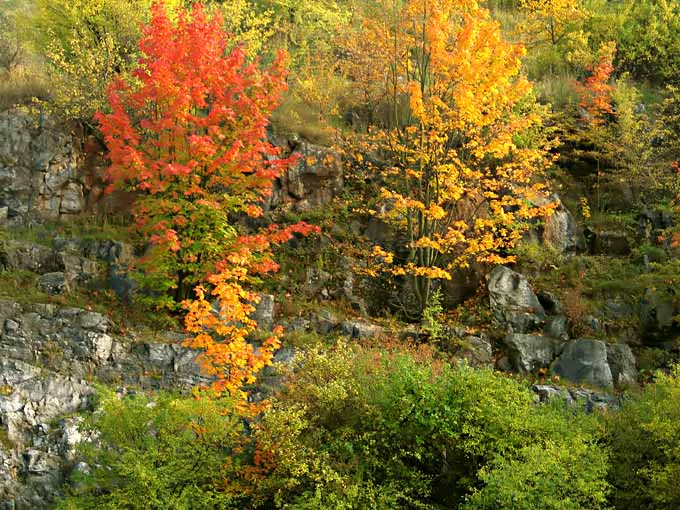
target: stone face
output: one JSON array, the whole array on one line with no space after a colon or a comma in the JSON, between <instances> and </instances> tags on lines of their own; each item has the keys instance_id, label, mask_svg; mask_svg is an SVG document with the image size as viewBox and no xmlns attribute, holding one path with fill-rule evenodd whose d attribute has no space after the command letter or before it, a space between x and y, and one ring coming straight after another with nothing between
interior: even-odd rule
<instances>
[{"instance_id":1,"label":"stone face","mask_svg":"<svg viewBox=\"0 0 680 510\"><path fill-rule=\"evenodd\" d=\"M252 318L257 324L258 329L265 331L271 331L274 326L274 310L275 300L273 295L267 294L260 294L260 301L256 304L256 308L253 313Z\"/></svg>"},{"instance_id":2,"label":"stone face","mask_svg":"<svg viewBox=\"0 0 680 510\"><path fill-rule=\"evenodd\" d=\"M550 247L562 254L575 253L585 250L585 239L574 218L570 211L566 208L557 194L554 193L546 197L540 197L535 200L536 205L541 207L550 205L554 206L552 212L533 228L528 231L524 237L524 241L542 244Z\"/></svg>"},{"instance_id":3,"label":"stone face","mask_svg":"<svg viewBox=\"0 0 680 510\"><path fill-rule=\"evenodd\" d=\"M545 319L546 315L543 307L524 276L504 266L496 266L488 277L488 286L491 308L497 320L512 327L514 332L527 332L541 324Z\"/></svg>"},{"instance_id":4,"label":"stone face","mask_svg":"<svg viewBox=\"0 0 680 510\"><path fill-rule=\"evenodd\" d=\"M59 212L63 214L75 214L84 210L86 204L82 184L74 182L70 182L65 185L61 192L61 198Z\"/></svg>"},{"instance_id":5,"label":"stone face","mask_svg":"<svg viewBox=\"0 0 680 510\"><path fill-rule=\"evenodd\" d=\"M342 162L340 155L327 148L300 142L293 147L293 153L298 155L297 163L290 167L287 173L278 179L275 184L269 206L275 208L284 205L289 205L298 210L306 210L324 205L330 202L342 189L344 181ZM275 141L280 145L289 145L288 143L281 141Z\"/></svg>"},{"instance_id":6,"label":"stone face","mask_svg":"<svg viewBox=\"0 0 680 510\"><path fill-rule=\"evenodd\" d=\"M614 384L618 386L629 386L637 383L637 377L636 360L630 347L625 344L607 344L607 358L612 374Z\"/></svg>"},{"instance_id":7,"label":"stone face","mask_svg":"<svg viewBox=\"0 0 680 510\"><path fill-rule=\"evenodd\" d=\"M582 383L605 388L612 388L614 381L611 369L608 362L607 345L601 341L589 339L579 339L567 343L558 359L554 363L552 368L554 373L566 379L576 383Z\"/></svg>"},{"instance_id":8,"label":"stone face","mask_svg":"<svg viewBox=\"0 0 680 510\"><path fill-rule=\"evenodd\" d=\"M548 198L549 202L558 204L551 214L545 219L542 231L542 240L549 245L561 253L575 253L583 243L579 238L579 234L577 225L571 213L564 205L555 193Z\"/></svg>"},{"instance_id":9,"label":"stone face","mask_svg":"<svg viewBox=\"0 0 680 510\"><path fill-rule=\"evenodd\" d=\"M47 273L41 276L38 280L38 288L43 292L49 295L60 295L68 293L70 289L66 276L63 272L55 272L51 273Z\"/></svg>"},{"instance_id":10,"label":"stone face","mask_svg":"<svg viewBox=\"0 0 680 510\"><path fill-rule=\"evenodd\" d=\"M0 509L45 510L53 507L52 501L60 493L68 467L77 460L76 449L80 442L87 439L80 427L81 417L75 416L63 417L88 409L94 389L88 383L93 377L101 381L144 388L187 389L209 381L200 374L196 360L197 352L178 345L184 335L167 336L156 342L140 342L114 336L107 318L99 313L75 308L61 308L54 305L26 305L8 301L0 301L0 428L0 433L7 441L0 441Z\"/></svg>"},{"instance_id":11,"label":"stone face","mask_svg":"<svg viewBox=\"0 0 680 510\"><path fill-rule=\"evenodd\" d=\"M38 244L20 241L6 241L3 246L6 262L6 270L25 270L40 274L63 271L65 270L64 262L54 250L46 246Z\"/></svg>"},{"instance_id":12,"label":"stone face","mask_svg":"<svg viewBox=\"0 0 680 510\"><path fill-rule=\"evenodd\" d=\"M42 117L33 116L16 110L0 112L0 207L7 208L7 218L9 222L20 224L33 218L52 219L79 213L85 209L86 201L84 190L84 185L86 178L83 166L83 157L72 135L66 129Z\"/></svg>"},{"instance_id":13,"label":"stone face","mask_svg":"<svg viewBox=\"0 0 680 510\"><path fill-rule=\"evenodd\" d=\"M541 368L547 368L560 353L562 348L563 342L554 338L524 334L513 333L508 335L504 340L504 343L508 349L510 361L514 370L524 374L532 373Z\"/></svg>"}]
</instances>

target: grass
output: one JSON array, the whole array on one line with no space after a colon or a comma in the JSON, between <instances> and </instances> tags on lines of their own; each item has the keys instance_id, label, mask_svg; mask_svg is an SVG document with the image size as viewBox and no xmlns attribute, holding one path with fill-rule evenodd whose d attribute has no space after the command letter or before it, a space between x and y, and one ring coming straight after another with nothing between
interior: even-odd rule
<instances>
[{"instance_id":1,"label":"grass","mask_svg":"<svg viewBox=\"0 0 680 510\"><path fill-rule=\"evenodd\" d=\"M37 285L38 275L29 271L10 271L6 272L0 272L0 299L9 299L24 303L32 303L45 302L48 296L38 290Z\"/></svg>"},{"instance_id":2,"label":"grass","mask_svg":"<svg viewBox=\"0 0 680 510\"><path fill-rule=\"evenodd\" d=\"M287 137L299 137L311 143L324 146L330 146L333 140L334 130L324 121L319 113L314 111L308 104L294 97L288 96L283 103L273 114L271 120L274 131L279 135Z\"/></svg>"},{"instance_id":3,"label":"grass","mask_svg":"<svg viewBox=\"0 0 680 510\"><path fill-rule=\"evenodd\" d=\"M637 214L635 211L624 213L601 212L593 209L591 218L587 221L587 225L597 231L618 231L623 232L635 230L637 225L636 218Z\"/></svg>"},{"instance_id":4,"label":"grass","mask_svg":"<svg viewBox=\"0 0 680 510\"><path fill-rule=\"evenodd\" d=\"M39 75L29 69L23 68L17 68L11 72L5 71L0 71L0 111L6 110L18 105L23 105L32 103L36 99L41 100L45 100L49 98L49 87L47 81Z\"/></svg>"},{"instance_id":5,"label":"grass","mask_svg":"<svg viewBox=\"0 0 680 510\"><path fill-rule=\"evenodd\" d=\"M560 111L566 109L569 105L578 104L578 97L573 84L576 80L575 75L567 70L562 70L556 72L543 74L534 83L534 88L538 101L544 104L551 104L554 111Z\"/></svg>"},{"instance_id":6,"label":"grass","mask_svg":"<svg viewBox=\"0 0 680 510\"><path fill-rule=\"evenodd\" d=\"M50 220L24 227L14 228L5 232L5 237L10 239L31 242L51 246L55 236L85 240L110 240L126 242L130 242L130 232L129 225L132 220L128 216L120 215L102 214L100 215L83 215L74 217L67 222L56 220Z\"/></svg>"},{"instance_id":7,"label":"grass","mask_svg":"<svg viewBox=\"0 0 680 510\"><path fill-rule=\"evenodd\" d=\"M37 286L38 274L27 271L6 271L0 273L0 299L28 305L48 303L60 306L79 308L94 311L108 317L120 332L126 333L128 329L141 329L145 335L155 335L155 331L178 330L182 329L179 318L166 313L156 312L144 309L135 303L128 303L122 300L112 291L108 289L78 289L63 295L52 296L40 291Z\"/></svg>"}]
</instances>

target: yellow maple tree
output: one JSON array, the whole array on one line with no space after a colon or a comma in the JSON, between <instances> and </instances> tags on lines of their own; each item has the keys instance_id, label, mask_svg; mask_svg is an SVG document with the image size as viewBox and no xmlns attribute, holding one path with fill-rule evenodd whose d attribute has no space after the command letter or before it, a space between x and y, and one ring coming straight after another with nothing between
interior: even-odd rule
<instances>
[{"instance_id":1,"label":"yellow maple tree","mask_svg":"<svg viewBox=\"0 0 680 510\"><path fill-rule=\"evenodd\" d=\"M520 73L522 47L503 41L498 23L475 0L380 0L357 24L358 32L345 37L347 59L342 66L357 89L357 103L378 105L369 114L369 129L353 137L351 145L356 170L379 176L383 184L375 214L405 235L406 255L394 257L379 247L374 258L394 275L409 276L416 306L420 312L428 305L434 279L450 279L454 270L475 260L493 264L513 260L506 252L519 241L532 220L546 213L547 208L533 205L545 189L535 178L550 162L548 146L539 133L541 120L532 98L530 84Z\"/></svg>"},{"instance_id":2,"label":"yellow maple tree","mask_svg":"<svg viewBox=\"0 0 680 510\"><path fill-rule=\"evenodd\" d=\"M554 46L558 44L582 21L588 16L587 10L583 8L581 0L519 0L520 8L524 11L526 18L520 26L520 30L525 37L526 43L532 45L549 43Z\"/></svg>"}]
</instances>

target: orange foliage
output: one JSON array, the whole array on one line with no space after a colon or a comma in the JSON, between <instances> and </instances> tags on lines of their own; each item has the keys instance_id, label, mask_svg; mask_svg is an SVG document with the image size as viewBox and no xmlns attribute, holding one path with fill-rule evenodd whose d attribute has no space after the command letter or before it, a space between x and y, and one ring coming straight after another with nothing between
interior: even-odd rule
<instances>
[{"instance_id":1,"label":"orange foliage","mask_svg":"<svg viewBox=\"0 0 680 510\"><path fill-rule=\"evenodd\" d=\"M183 305L187 311L185 322L187 331L194 335L185 342L185 346L202 350L199 360L205 373L215 379L211 389L243 398L247 397L242 386L254 383L257 373L263 368L271 364L274 353L280 345L281 327L275 328L271 336L265 339L257 349L246 338L256 330L256 323L251 317L259 298L256 293L246 290L245 285L253 276L278 271L278 266L272 258L271 247L291 240L294 234L308 235L319 231L318 227L302 223L282 228L274 225L265 233L240 237L227 257L217 265L217 271L206 279L211 286L209 293L203 285L196 288L197 299L184 301ZM208 293L215 299L215 306L205 298Z\"/></svg>"},{"instance_id":2,"label":"orange foliage","mask_svg":"<svg viewBox=\"0 0 680 510\"><path fill-rule=\"evenodd\" d=\"M603 46L600 51L599 61L593 66L587 68L591 75L582 83L576 83L576 89L580 97L580 105L589 115L589 122L596 125L602 124L606 116L615 114L612 106L614 86L609 83L614 69L613 64L616 48L614 43L610 43Z\"/></svg>"},{"instance_id":3,"label":"orange foliage","mask_svg":"<svg viewBox=\"0 0 680 510\"><path fill-rule=\"evenodd\" d=\"M290 239L295 233L307 235L319 228L302 223L283 228L274 225L253 235L240 235L228 219L235 213L261 218L263 197L271 193L272 181L283 172L294 158L278 159L279 151L268 142L266 130L269 118L285 88L284 54L280 52L269 70L261 72L256 61L249 63L243 50L228 39L221 15L208 16L200 3L178 11L176 23L171 20L161 2L153 6L151 23L144 29L140 43L141 57L129 83L118 78L109 88L111 114L96 114L112 160L107 174L112 187L138 191L134 212L138 227L152 243L145 271L159 276L150 288L157 293L173 289L187 312L185 320L187 331L193 335L185 344L204 351L199 358L206 374L216 379L211 389L245 398L242 387L253 382L258 371L270 363L281 333L279 328L256 349L246 338L257 328L250 316L259 296L246 288L260 275L278 270L271 248Z\"/></svg>"},{"instance_id":4,"label":"orange foliage","mask_svg":"<svg viewBox=\"0 0 680 510\"><path fill-rule=\"evenodd\" d=\"M244 51L223 32L224 21L218 13L209 17L199 2L190 9L180 9L174 23L160 2L153 6L151 23L144 28L140 46L141 56L131 80L116 79L109 88L110 113L96 116L108 147L111 164L108 170L109 187L137 191L134 212L137 228L153 244L144 260L143 273L157 276L148 286L155 293L172 293L175 304L189 297L194 286L210 273L237 235L229 220L231 214L244 214L253 217L262 216L261 202L271 191L272 181L288 167L293 158L278 158L280 151L268 141L266 131L269 117L278 104L286 86L285 55L280 52L269 70L261 71L257 62L248 62Z\"/></svg>"},{"instance_id":5,"label":"orange foliage","mask_svg":"<svg viewBox=\"0 0 680 510\"><path fill-rule=\"evenodd\" d=\"M381 0L374 11L366 12L356 33L348 35L344 43L349 58L341 65L359 92L356 102L380 105L373 112L368 133L351 141L351 154L362 153L368 157L356 158L356 167L382 176L380 218L406 234L408 255L404 263L390 269L392 274L412 276L421 311L428 299L431 279L450 279L454 269L468 264L473 260L495 264L511 260L504 252L518 242L531 219L543 215L547 209L533 206L533 202L545 192L535 178L550 162L545 142L532 143L530 132L540 126L540 118L530 104L531 85L520 74L522 47L503 41L498 23L474 0ZM381 260L389 259L379 252Z\"/></svg>"}]
</instances>

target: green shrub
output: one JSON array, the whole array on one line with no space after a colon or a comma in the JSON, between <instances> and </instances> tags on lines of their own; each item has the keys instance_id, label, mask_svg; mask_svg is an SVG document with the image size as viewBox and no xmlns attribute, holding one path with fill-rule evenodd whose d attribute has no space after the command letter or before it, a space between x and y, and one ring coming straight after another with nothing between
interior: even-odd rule
<instances>
[{"instance_id":1,"label":"green shrub","mask_svg":"<svg viewBox=\"0 0 680 510\"><path fill-rule=\"evenodd\" d=\"M680 39L677 35L680 30L680 4L675 0L625 0L621 2L612 2L605 0L587 0L587 4L592 15L586 25L586 29L590 34L591 44L595 47L602 42L613 40L617 45L616 67L620 71L627 71L640 80L650 80L657 83L676 82L680 79Z\"/></svg>"},{"instance_id":2,"label":"green shrub","mask_svg":"<svg viewBox=\"0 0 680 510\"><path fill-rule=\"evenodd\" d=\"M81 473L69 493L58 505L59 510L216 510L241 509L246 498L246 492L238 486L238 471L242 457L237 452L244 429L238 415L225 400L199 399L157 394L153 399L140 395L119 399L115 393L102 389L99 396L100 402L87 428L97 433L93 442L86 444L83 454L90 468L90 473Z\"/></svg>"},{"instance_id":3,"label":"green shrub","mask_svg":"<svg viewBox=\"0 0 680 510\"><path fill-rule=\"evenodd\" d=\"M592 422L580 413L566 413L550 407L534 406L531 393L516 381L488 370L474 370L464 365L452 366L437 360L428 350L366 349L338 345L327 354L315 348L303 357L285 392L281 393L256 433L261 445L275 454L271 476L266 480L266 490L276 507L294 509L394 509L437 508L515 508L604 509L606 456L596 442L597 436ZM502 506L509 500L532 487L532 495L519 506Z\"/></svg>"},{"instance_id":4,"label":"green shrub","mask_svg":"<svg viewBox=\"0 0 680 510\"><path fill-rule=\"evenodd\" d=\"M658 373L655 382L644 387L641 392L630 397L620 412L611 414L608 421L608 437L611 449L611 483L614 489L612 501L616 509L656 510L661 509L680 508L680 420L680 366L676 366L670 374Z\"/></svg>"}]
</instances>

